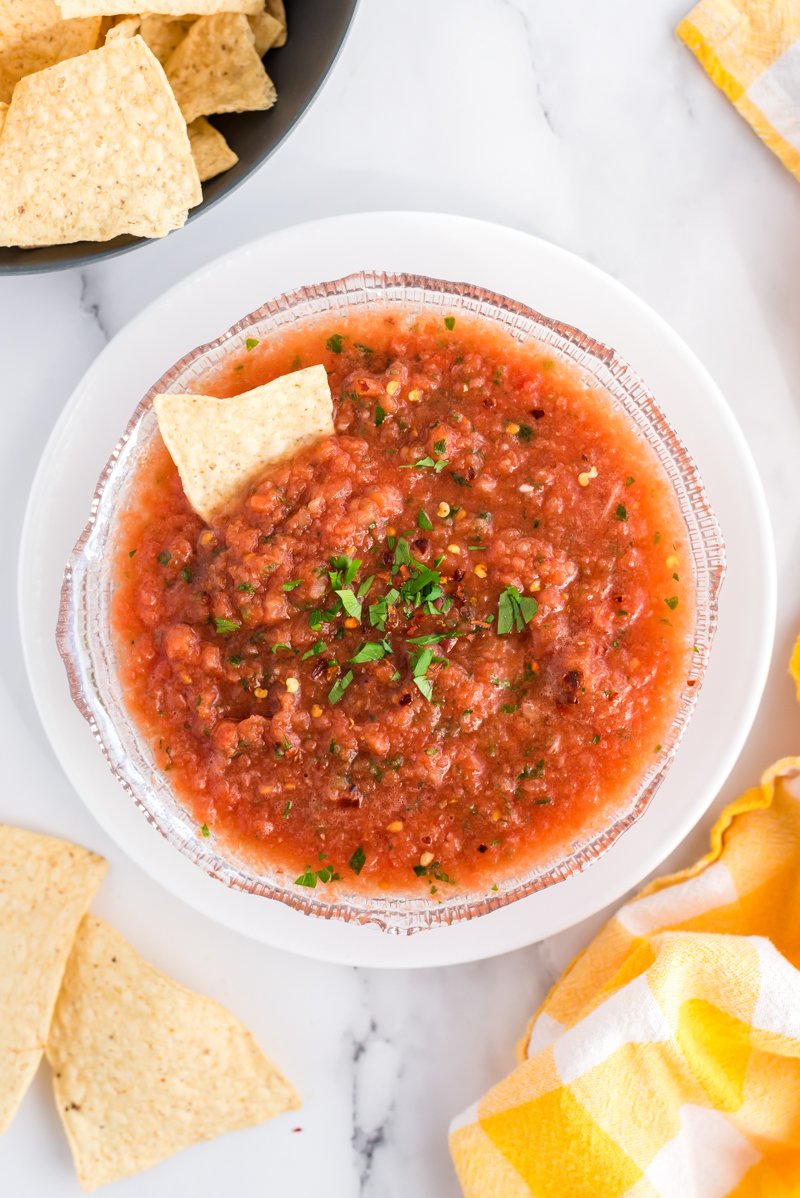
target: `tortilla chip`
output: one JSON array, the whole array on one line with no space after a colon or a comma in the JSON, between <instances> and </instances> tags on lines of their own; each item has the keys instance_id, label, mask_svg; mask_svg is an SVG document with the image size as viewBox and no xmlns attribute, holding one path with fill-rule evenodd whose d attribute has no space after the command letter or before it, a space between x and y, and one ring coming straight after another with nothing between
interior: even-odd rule
<instances>
[{"instance_id":1,"label":"tortilla chip","mask_svg":"<svg viewBox=\"0 0 800 1198\"><path fill-rule=\"evenodd\" d=\"M53 1069L55 1097L82 1186L86 1191L143 1170L187 1147L232 1130L252 1126L301 1105L292 1087L263 1053L249 1031L222 1006L179 985L141 958L118 932L100 920L88 915L80 926L65 973L47 1045L47 1056Z\"/></svg>"},{"instance_id":2,"label":"tortilla chip","mask_svg":"<svg viewBox=\"0 0 800 1198\"><path fill-rule=\"evenodd\" d=\"M290 374L228 400L192 394L162 394L155 397L154 406L161 434L177 468L186 495L195 511L208 523L235 503L247 488L268 466L296 453L303 446L333 433L332 403L326 370L319 364Z\"/></svg>"},{"instance_id":3,"label":"tortilla chip","mask_svg":"<svg viewBox=\"0 0 800 1198\"><path fill-rule=\"evenodd\" d=\"M65 21L59 8L53 0L0 0L0 101L9 101L16 83L25 76L91 50L97 42L101 22L99 16L87 20Z\"/></svg>"},{"instance_id":4,"label":"tortilla chip","mask_svg":"<svg viewBox=\"0 0 800 1198\"><path fill-rule=\"evenodd\" d=\"M238 157L230 147L221 133L203 118L199 117L188 126L188 132L193 155L201 182L208 180L227 170L238 162Z\"/></svg>"},{"instance_id":5,"label":"tortilla chip","mask_svg":"<svg viewBox=\"0 0 800 1198\"><path fill-rule=\"evenodd\" d=\"M0 102L0 135L1 137L9 105L3 102Z\"/></svg>"},{"instance_id":6,"label":"tortilla chip","mask_svg":"<svg viewBox=\"0 0 800 1198\"><path fill-rule=\"evenodd\" d=\"M56 0L63 16L73 18L100 15L129 15L131 10L131 0ZM262 7L262 0L190 0L189 7L193 15L206 15L224 12L251 14L257 14ZM148 14L161 15L186 16L187 0L147 0L146 9Z\"/></svg>"},{"instance_id":7,"label":"tortilla chip","mask_svg":"<svg viewBox=\"0 0 800 1198\"><path fill-rule=\"evenodd\" d=\"M105 42L107 43L118 38L129 38L135 36L140 30L141 18L137 16L131 16L118 19L114 22L108 30L105 37Z\"/></svg>"},{"instance_id":8,"label":"tortilla chip","mask_svg":"<svg viewBox=\"0 0 800 1198\"><path fill-rule=\"evenodd\" d=\"M163 64L169 57L183 39L196 18L192 17L178 18L146 15L141 18L141 35L159 61Z\"/></svg>"},{"instance_id":9,"label":"tortilla chip","mask_svg":"<svg viewBox=\"0 0 800 1198\"><path fill-rule=\"evenodd\" d=\"M38 1066L47 1038L53 1011L76 930L107 868L104 859L69 842L0 824L0 1048L0 1135L6 1130Z\"/></svg>"},{"instance_id":10,"label":"tortilla chip","mask_svg":"<svg viewBox=\"0 0 800 1198\"><path fill-rule=\"evenodd\" d=\"M187 124L202 116L219 113L269 109L275 102L278 95L255 48L255 39L246 17L239 14L222 14L200 18L196 21L165 64L166 73Z\"/></svg>"},{"instance_id":11,"label":"tortilla chip","mask_svg":"<svg viewBox=\"0 0 800 1198\"><path fill-rule=\"evenodd\" d=\"M255 46L257 54L261 57L271 48L279 43L281 37L285 43L285 26L275 17L266 11L256 16L252 16L248 19L255 38Z\"/></svg>"},{"instance_id":12,"label":"tortilla chip","mask_svg":"<svg viewBox=\"0 0 800 1198\"><path fill-rule=\"evenodd\" d=\"M273 44L275 48L283 46L287 40L287 21L284 0L265 0L265 10L282 24L282 33Z\"/></svg>"},{"instance_id":13,"label":"tortilla chip","mask_svg":"<svg viewBox=\"0 0 800 1198\"><path fill-rule=\"evenodd\" d=\"M0 144L0 245L55 245L85 240L104 241L123 233L156 238L184 224L190 207L202 201L202 192L183 120L162 68L139 36L120 40L21 80L15 88Z\"/></svg>"}]
</instances>

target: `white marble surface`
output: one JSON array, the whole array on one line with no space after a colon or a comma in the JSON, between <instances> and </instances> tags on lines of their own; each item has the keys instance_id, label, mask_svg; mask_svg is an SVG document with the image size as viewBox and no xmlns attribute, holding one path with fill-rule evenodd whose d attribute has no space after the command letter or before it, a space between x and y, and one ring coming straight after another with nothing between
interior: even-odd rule
<instances>
[{"instance_id":1,"label":"white marble surface","mask_svg":"<svg viewBox=\"0 0 800 1198\"><path fill-rule=\"evenodd\" d=\"M164 288L208 259L262 232L328 213L373 208L425 208L481 216L527 229L584 255L638 292L682 334L720 383L748 436L765 483L776 534L780 584L778 633L771 677L753 734L718 803L670 862L685 864L702 849L715 812L776 756L798 750L800 720L785 669L793 634L800 625L800 416L800 189L716 91L672 33L686 0L567 0L363 0L353 31L332 79L302 125L259 175L214 211L163 243L81 272L0 280L0 349L3 425L0 440L0 499L5 535L0 625L5 630L0 706L0 818L69 836L107 855L112 867L94 908L114 921L145 955L183 981L231 1005L295 1081L306 1102L299 1115L198 1148L114 1190L129 1198L216 1194L222 1182L232 1191L285 1196L323 1190L329 1198L455 1198L458 1191L446 1148L447 1120L508 1069L525 1019L574 952L589 939L601 916L547 942L490 962L423 973L386 973L319 965L257 946L195 915L139 872L96 826L59 771L32 705L17 636L14 564L25 500L39 455L70 390L108 338ZM19 1198L79 1194L43 1069L0 1147L0 1190Z\"/></svg>"}]
</instances>

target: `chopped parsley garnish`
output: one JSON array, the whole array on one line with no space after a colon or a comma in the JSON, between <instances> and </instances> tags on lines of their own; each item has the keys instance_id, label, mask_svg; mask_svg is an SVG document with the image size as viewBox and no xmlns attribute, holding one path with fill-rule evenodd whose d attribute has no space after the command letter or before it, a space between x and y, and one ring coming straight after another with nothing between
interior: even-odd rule
<instances>
[{"instance_id":1,"label":"chopped parsley garnish","mask_svg":"<svg viewBox=\"0 0 800 1198\"><path fill-rule=\"evenodd\" d=\"M284 650L291 651L291 646L284 642L275 642L271 647L271 652L275 653L280 650Z\"/></svg>"},{"instance_id":2,"label":"chopped parsley garnish","mask_svg":"<svg viewBox=\"0 0 800 1198\"><path fill-rule=\"evenodd\" d=\"M210 835L210 830L205 822L200 829L201 834L204 838L208 838Z\"/></svg>"},{"instance_id":3,"label":"chopped parsley garnish","mask_svg":"<svg viewBox=\"0 0 800 1198\"><path fill-rule=\"evenodd\" d=\"M349 659L351 663L360 664L366 662L381 660L391 652L391 645L385 640L378 642L367 642L361 645L355 655Z\"/></svg>"},{"instance_id":4,"label":"chopped parsley garnish","mask_svg":"<svg viewBox=\"0 0 800 1198\"><path fill-rule=\"evenodd\" d=\"M428 866L419 865L413 866L413 871L417 877L432 877L438 881L454 885L456 880L448 876L443 870L439 861L433 861Z\"/></svg>"},{"instance_id":5,"label":"chopped parsley garnish","mask_svg":"<svg viewBox=\"0 0 800 1198\"><path fill-rule=\"evenodd\" d=\"M452 331L455 326L455 316L446 316L444 319L444 324L448 331Z\"/></svg>"},{"instance_id":6,"label":"chopped parsley garnish","mask_svg":"<svg viewBox=\"0 0 800 1198\"><path fill-rule=\"evenodd\" d=\"M229 663L236 667L240 666L243 659L239 656L230 656L228 659Z\"/></svg>"},{"instance_id":7,"label":"chopped parsley garnish","mask_svg":"<svg viewBox=\"0 0 800 1198\"><path fill-rule=\"evenodd\" d=\"M413 463L403 465L399 468L408 469L416 468L421 469L432 468L435 473L440 473L448 464L448 460L443 458L435 460L429 456L426 456Z\"/></svg>"},{"instance_id":8,"label":"chopped parsley garnish","mask_svg":"<svg viewBox=\"0 0 800 1198\"><path fill-rule=\"evenodd\" d=\"M343 337L339 334L334 334L326 340L326 348L330 351L336 354L341 354L343 347Z\"/></svg>"},{"instance_id":9,"label":"chopped parsley garnish","mask_svg":"<svg viewBox=\"0 0 800 1198\"><path fill-rule=\"evenodd\" d=\"M327 644L322 640L317 640L314 645L301 656L301 661L305 661L314 656L318 656L327 650Z\"/></svg>"},{"instance_id":10,"label":"chopped parsley garnish","mask_svg":"<svg viewBox=\"0 0 800 1198\"><path fill-rule=\"evenodd\" d=\"M191 573L187 567L183 567L180 572L180 576L185 583L189 584L192 582L192 577Z\"/></svg>"},{"instance_id":11,"label":"chopped parsley garnish","mask_svg":"<svg viewBox=\"0 0 800 1198\"><path fill-rule=\"evenodd\" d=\"M227 635L232 633L238 631L241 626L241 622L222 618L215 618L215 624L216 632L221 635Z\"/></svg>"},{"instance_id":12,"label":"chopped parsley garnish","mask_svg":"<svg viewBox=\"0 0 800 1198\"><path fill-rule=\"evenodd\" d=\"M538 611L538 603L535 599L522 595L516 587L508 586L500 596L498 606L497 633L503 635L510 633L515 627L517 631L522 631L526 625L534 618Z\"/></svg>"},{"instance_id":13,"label":"chopped parsley garnish","mask_svg":"<svg viewBox=\"0 0 800 1198\"><path fill-rule=\"evenodd\" d=\"M248 583L240 583L237 588L239 591L251 594L255 593L254 592L254 588L252 584Z\"/></svg>"},{"instance_id":14,"label":"chopped parsley garnish","mask_svg":"<svg viewBox=\"0 0 800 1198\"><path fill-rule=\"evenodd\" d=\"M443 455L446 450L446 439L441 439L434 442L433 445L434 452L439 456Z\"/></svg>"},{"instance_id":15,"label":"chopped parsley garnish","mask_svg":"<svg viewBox=\"0 0 800 1198\"><path fill-rule=\"evenodd\" d=\"M417 652L411 655L410 661L414 683L427 700L431 702L433 690L433 683L427 676L427 672L434 659L433 651L428 648L422 648Z\"/></svg>"},{"instance_id":16,"label":"chopped parsley garnish","mask_svg":"<svg viewBox=\"0 0 800 1198\"><path fill-rule=\"evenodd\" d=\"M532 439L534 430L531 425L521 424L516 435L518 440L522 442L528 442Z\"/></svg>"},{"instance_id":17,"label":"chopped parsley garnish","mask_svg":"<svg viewBox=\"0 0 800 1198\"><path fill-rule=\"evenodd\" d=\"M334 683L328 694L328 699L332 705L337 704L342 698L345 692L353 680L353 674L352 670L348 670L345 674Z\"/></svg>"},{"instance_id":18,"label":"chopped parsley garnish","mask_svg":"<svg viewBox=\"0 0 800 1198\"><path fill-rule=\"evenodd\" d=\"M361 559L352 559L346 555L338 555L330 559L331 570L329 576L333 589L350 586L362 564Z\"/></svg>"},{"instance_id":19,"label":"chopped parsley garnish","mask_svg":"<svg viewBox=\"0 0 800 1198\"><path fill-rule=\"evenodd\" d=\"M665 602L668 607L673 611L677 608L679 601L678 596L674 596L665 598Z\"/></svg>"},{"instance_id":20,"label":"chopped parsley garnish","mask_svg":"<svg viewBox=\"0 0 800 1198\"><path fill-rule=\"evenodd\" d=\"M469 488L472 485L462 474L452 471L450 473L455 483L460 486Z\"/></svg>"},{"instance_id":21,"label":"chopped parsley garnish","mask_svg":"<svg viewBox=\"0 0 800 1198\"><path fill-rule=\"evenodd\" d=\"M136 547L133 549L129 551L129 556L130 558L134 557L137 551Z\"/></svg>"},{"instance_id":22,"label":"chopped parsley garnish","mask_svg":"<svg viewBox=\"0 0 800 1198\"><path fill-rule=\"evenodd\" d=\"M160 565L167 566L171 560L171 552L167 550L163 550L163 551L159 553L157 559Z\"/></svg>"},{"instance_id":23,"label":"chopped parsley garnish","mask_svg":"<svg viewBox=\"0 0 800 1198\"><path fill-rule=\"evenodd\" d=\"M351 588L347 588L336 589L335 593L341 601L343 607L348 616L354 618L360 622L362 614L362 604Z\"/></svg>"},{"instance_id":24,"label":"chopped parsley garnish","mask_svg":"<svg viewBox=\"0 0 800 1198\"><path fill-rule=\"evenodd\" d=\"M375 580L375 575L371 575L361 583L357 592L357 598L360 600L364 598L369 592Z\"/></svg>"},{"instance_id":25,"label":"chopped parsley garnish","mask_svg":"<svg viewBox=\"0 0 800 1198\"><path fill-rule=\"evenodd\" d=\"M285 806L282 817L284 820L288 819L294 802L290 799L288 799Z\"/></svg>"},{"instance_id":26,"label":"chopped parsley garnish","mask_svg":"<svg viewBox=\"0 0 800 1198\"><path fill-rule=\"evenodd\" d=\"M251 351L257 347L260 343L259 339L250 337L246 339L245 344L247 351Z\"/></svg>"},{"instance_id":27,"label":"chopped parsley garnish","mask_svg":"<svg viewBox=\"0 0 800 1198\"><path fill-rule=\"evenodd\" d=\"M374 351L372 348L362 343L355 342L354 347L361 353L366 356L372 355Z\"/></svg>"},{"instance_id":28,"label":"chopped parsley garnish","mask_svg":"<svg viewBox=\"0 0 800 1198\"><path fill-rule=\"evenodd\" d=\"M620 503L617 506L615 512L615 516L618 521L625 522L628 518L628 512L624 505Z\"/></svg>"},{"instance_id":29,"label":"chopped parsley garnish","mask_svg":"<svg viewBox=\"0 0 800 1198\"><path fill-rule=\"evenodd\" d=\"M354 873L359 875L366 861L366 856L362 846L358 846L349 859L349 866Z\"/></svg>"},{"instance_id":30,"label":"chopped parsley garnish","mask_svg":"<svg viewBox=\"0 0 800 1198\"><path fill-rule=\"evenodd\" d=\"M417 524L418 528L428 531L433 529L433 524L427 515L424 510L420 509L417 518Z\"/></svg>"},{"instance_id":31,"label":"chopped parsley garnish","mask_svg":"<svg viewBox=\"0 0 800 1198\"><path fill-rule=\"evenodd\" d=\"M594 734L591 739L591 744L596 745L600 742L600 738L599 734Z\"/></svg>"},{"instance_id":32,"label":"chopped parsley garnish","mask_svg":"<svg viewBox=\"0 0 800 1198\"><path fill-rule=\"evenodd\" d=\"M371 626L376 628L380 631L384 630L387 622L389 609L396 603L400 595L399 591L395 588L391 588L383 597L377 600L369 606L369 618Z\"/></svg>"},{"instance_id":33,"label":"chopped parsley garnish","mask_svg":"<svg viewBox=\"0 0 800 1198\"><path fill-rule=\"evenodd\" d=\"M310 865L306 867L306 871L295 880L296 885L312 888L316 887L318 881L326 884L330 882L340 880L341 876L337 873L332 865L325 865L317 870L312 870Z\"/></svg>"},{"instance_id":34,"label":"chopped parsley garnish","mask_svg":"<svg viewBox=\"0 0 800 1198\"><path fill-rule=\"evenodd\" d=\"M296 579L285 582L282 586L282 590L285 592L289 592L293 590L297 587L302 584L302 579Z\"/></svg>"},{"instance_id":35,"label":"chopped parsley garnish","mask_svg":"<svg viewBox=\"0 0 800 1198\"><path fill-rule=\"evenodd\" d=\"M381 426L385 419L386 415L386 411L380 404L376 404L374 421L376 426L377 427Z\"/></svg>"}]
</instances>

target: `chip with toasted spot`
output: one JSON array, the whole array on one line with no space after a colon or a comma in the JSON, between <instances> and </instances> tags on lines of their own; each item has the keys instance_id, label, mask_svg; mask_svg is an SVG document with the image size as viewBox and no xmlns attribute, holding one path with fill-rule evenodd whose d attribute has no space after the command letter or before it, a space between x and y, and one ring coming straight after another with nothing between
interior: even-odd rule
<instances>
[{"instance_id":1,"label":"chip with toasted spot","mask_svg":"<svg viewBox=\"0 0 800 1198\"><path fill-rule=\"evenodd\" d=\"M105 241L124 233L159 238L185 222L189 208L201 201L202 192L184 122L161 66L139 36L121 39L21 80L14 90L0 143L0 245L60 245L82 240Z\"/></svg>"},{"instance_id":2,"label":"chip with toasted spot","mask_svg":"<svg viewBox=\"0 0 800 1198\"><path fill-rule=\"evenodd\" d=\"M0 825L0 1044L0 1134L6 1130L35 1072L43 1053L57 996L75 933L106 870L105 860L89 851L65 841L15 827Z\"/></svg>"},{"instance_id":3,"label":"chip with toasted spot","mask_svg":"<svg viewBox=\"0 0 800 1198\"><path fill-rule=\"evenodd\" d=\"M131 10L130 0L56 0L63 16L71 18L100 15L129 15ZM189 7L193 15L206 15L224 12L251 14L257 14L263 6L262 0L190 0ZM147 14L181 16L186 14L187 0L147 0L146 7Z\"/></svg>"},{"instance_id":4,"label":"chip with toasted spot","mask_svg":"<svg viewBox=\"0 0 800 1198\"><path fill-rule=\"evenodd\" d=\"M248 19L255 38L255 46L257 54L261 57L271 48L279 43L279 38L285 40L285 27L281 21L265 10L256 16L250 16Z\"/></svg>"},{"instance_id":5,"label":"chip with toasted spot","mask_svg":"<svg viewBox=\"0 0 800 1198\"><path fill-rule=\"evenodd\" d=\"M238 162L238 157L230 147L222 134L203 117L198 117L187 127L193 155L201 182L208 180L229 169Z\"/></svg>"},{"instance_id":6,"label":"chip with toasted spot","mask_svg":"<svg viewBox=\"0 0 800 1198\"><path fill-rule=\"evenodd\" d=\"M15 84L25 76L93 49L99 36L101 21L99 15L76 21L66 21L54 0L0 0L0 101L10 101Z\"/></svg>"},{"instance_id":7,"label":"chip with toasted spot","mask_svg":"<svg viewBox=\"0 0 800 1198\"><path fill-rule=\"evenodd\" d=\"M47 1056L53 1070L56 1101L82 1186L86 1191L138 1172L194 1144L240 1128L253 1126L300 1105L294 1089L265 1055L250 1032L221 1005L178 984L144 960L119 933L99 919L89 915L81 922L66 968L47 1043Z\"/></svg>"},{"instance_id":8,"label":"chip with toasted spot","mask_svg":"<svg viewBox=\"0 0 800 1198\"><path fill-rule=\"evenodd\" d=\"M186 495L194 510L208 523L231 507L267 467L297 453L303 446L333 433L332 402L326 371L322 365L302 369L235 397L224 399L188 394L163 394L155 396L154 405L161 434L177 468Z\"/></svg>"},{"instance_id":9,"label":"chip with toasted spot","mask_svg":"<svg viewBox=\"0 0 800 1198\"><path fill-rule=\"evenodd\" d=\"M196 18L192 17L171 17L146 15L141 18L140 33L154 54L162 64L166 61L183 39Z\"/></svg>"},{"instance_id":10,"label":"chip with toasted spot","mask_svg":"<svg viewBox=\"0 0 800 1198\"><path fill-rule=\"evenodd\" d=\"M202 116L214 114L268 109L276 102L276 91L255 48L255 38L246 17L240 14L227 13L200 18L196 21L164 65L170 83L187 124Z\"/></svg>"}]
</instances>

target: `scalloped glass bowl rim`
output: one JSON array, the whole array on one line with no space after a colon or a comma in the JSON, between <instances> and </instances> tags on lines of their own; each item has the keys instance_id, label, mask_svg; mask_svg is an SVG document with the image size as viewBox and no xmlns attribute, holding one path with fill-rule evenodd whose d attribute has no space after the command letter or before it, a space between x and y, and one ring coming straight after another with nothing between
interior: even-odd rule
<instances>
[{"instance_id":1,"label":"scalloped glass bowl rim","mask_svg":"<svg viewBox=\"0 0 800 1198\"><path fill-rule=\"evenodd\" d=\"M73 700L87 721L114 775L150 823L176 848L210 876L249 893L272 898L306 914L376 925L388 933L409 933L486 914L578 873L607 851L617 838L643 814L668 770L696 703L716 628L718 598L726 567L722 537L694 462L639 376L616 352L576 329L508 298L479 287L413 275L360 272L338 280L300 288L267 302L213 341L186 354L153 385L137 407L98 480L89 519L66 567L56 636ZM426 897L347 893L337 887L299 888L286 876L258 868L199 835L195 822L177 800L165 775L157 770L144 741L123 706L119 686L114 687L113 644L105 606L111 589L98 580L97 571L111 558L102 551L113 536L115 518L137 448L147 444L156 426L151 404L157 392L192 390L191 383L215 369L230 353L242 351L247 337L273 335L288 326L366 305L462 312L500 325L519 341L534 340L577 367L624 409L656 452L672 485L686 524L696 578L695 651L669 732L635 793L613 824L576 843L566 856L500 882L496 891L453 894L438 901Z\"/></svg>"}]
</instances>

